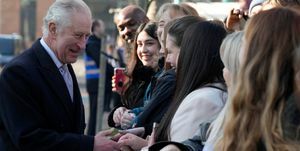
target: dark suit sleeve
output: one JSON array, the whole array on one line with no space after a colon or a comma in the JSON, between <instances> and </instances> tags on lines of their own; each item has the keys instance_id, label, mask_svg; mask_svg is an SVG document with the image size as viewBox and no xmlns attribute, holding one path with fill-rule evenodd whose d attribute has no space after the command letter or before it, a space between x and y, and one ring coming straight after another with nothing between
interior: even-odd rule
<instances>
[{"instance_id":1,"label":"dark suit sleeve","mask_svg":"<svg viewBox=\"0 0 300 151\"><path fill-rule=\"evenodd\" d=\"M34 78L29 75L22 67L18 66L13 66L7 68L3 70L0 80L0 116L6 132L7 132L11 143L19 149L17 150L28 151L64 151L68 150L73 151L93 151L93 146L94 138L89 136L85 136L80 134L66 133L59 132L51 129L43 115L43 111L39 106L43 103L33 98L34 88L33 83Z\"/></svg>"}]
</instances>

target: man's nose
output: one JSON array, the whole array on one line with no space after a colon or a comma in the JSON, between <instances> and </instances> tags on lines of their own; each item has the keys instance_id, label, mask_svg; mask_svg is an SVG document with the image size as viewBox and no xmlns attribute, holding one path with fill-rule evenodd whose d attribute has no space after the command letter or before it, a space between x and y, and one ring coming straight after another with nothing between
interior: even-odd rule
<instances>
[{"instance_id":1,"label":"man's nose","mask_svg":"<svg viewBox=\"0 0 300 151\"><path fill-rule=\"evenodd\" d=\"M128 27L125 27L124 32L125 36L126 35L132 32L132 29Z\"/></svg>"},{"instance_id":2,"label":"man's nose","mask_svg":"<svg viewBox=\"0 0 300 151\"><path fill-rule=\"evenodd\" d=\"M86 46L87 39L84 37L85 38L81 38L77 44L78 46L81 50L85 50L85 46Z\"/></svg>"}]
</instances>

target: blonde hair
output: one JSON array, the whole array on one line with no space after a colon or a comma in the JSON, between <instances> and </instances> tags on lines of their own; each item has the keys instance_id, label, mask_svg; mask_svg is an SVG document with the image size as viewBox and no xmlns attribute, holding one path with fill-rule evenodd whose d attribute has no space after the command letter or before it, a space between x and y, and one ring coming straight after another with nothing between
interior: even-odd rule
<instances>
[{"instance_id":1,"label":"blonde hair","mask_svg":"<svg viewBox=\"0 0 300 151\"><path fill-rule=\"evenodd\" d=\"M235 32L231 34L230 34L224 39L220 48L220 53L222 61L223 62L225 67L229 70L233 77L231 78L236 79L239 67L239 54L241 49L242 43L242 38L244 34L243 30L238 32Z\"/></svg>"},{"instance_id":2,"label":"blonde hair","mask_svg":"<svg viewBox=\"0 0 300 151\"><path fill-rule=\"evenodd\" d=\"M184 16L186 15L199 16L196 10L192 7L187 4L178 4L166 3L162 5L159 9L157 13L155 19L156 17L156 21L159 21L160 17L161 19L162 14L166 13L168 11L170 12L168 12L172 19L173 18L175 17L173 16Z\"/></svg>"},{"instance_id":3,"label":"blonde hair","mask_svg":"<svg viewBox=\"0 0 300 151\"><path fill-rule=\"evenodd\" d=\"M242 42L242 38L244 34L243 30L238 32L235 32L231 34L226 36L226 37L223 41L220 48L220 53L221 59L225 67L230 71L231 75L231 88L234 84L234 82L237 76L239 68L239 53L241 49ZM210 144L215 144L216 141L221 137L222 137L223 127L225 116L231 103L229 102L231 101L227 101L224 107L220 113L219 114L215 121L213 121L207 133L208 137L208 138L206 142ZM230 96L230 90L229 92L229 98Z\"/></svg>"},{"instance_id":4,"label":"blonde hair","mask_svg":"<svg viewBox=\"0 0 300 151\"><path fill-rule=\"evenodd\" d=\"M287 98L292 94L293 90L294 62L293 56L295 49L300 43L300 15L294 11L286 8L275 8L270 10L261 12L253 17L249 22L246 27L244 42L245 58L237 78L237 83L232 92L231 104L229 108L228 114L225 119L224 130L224 135L220 140L216 146L217 150L234 151L240 150L244 151L257 150L261 147L269 151L290 150L298 150L300 146L292 140L284 136L282 122L282 113L285 106Z\"/></svg>"}]
</instances>

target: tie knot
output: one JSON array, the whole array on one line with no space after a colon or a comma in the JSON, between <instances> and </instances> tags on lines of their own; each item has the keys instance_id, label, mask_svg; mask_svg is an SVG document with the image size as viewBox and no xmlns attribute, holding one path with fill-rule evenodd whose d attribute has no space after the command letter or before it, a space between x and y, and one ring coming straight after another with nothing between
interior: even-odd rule
<instances>
[{"instance_id":1,"label":"tie knot","mask_svg":"<svg viewBox=\"0 0 300 151\"><path fill-rule=\"evenodd\" d=\"M61 67L66 71L68 71L68 69L67 64L65 64Z\"/></svg>"},{"instance_id":2,"label":"tie knot","mask_svg":"<svg viewBox=\"0 0 300 151\"><path fill-rule=\"evenodd\" d=\"M68 69L67 64L62 65L59 69L59 71L63 74L67 73Z\"/></svg>"}]
</instances>

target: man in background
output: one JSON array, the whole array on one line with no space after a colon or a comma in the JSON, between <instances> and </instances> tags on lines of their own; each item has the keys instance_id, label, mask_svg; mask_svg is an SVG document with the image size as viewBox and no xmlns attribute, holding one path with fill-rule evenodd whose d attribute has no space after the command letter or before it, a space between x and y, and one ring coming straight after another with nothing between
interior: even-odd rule
<instances>
[{"instance_id":1,"label":"man in background","mask_svg":"<svg viewBox=\"0 0 300 151\"><path fill-rule=\"evenodd\" d=\"M100 59L101 49L102 43L101 38L104 34L104 30L105 30L103 21L98 19L93 21L91 31L92 29L92 34L88 39L86 46L86 54L84 58L85 62L86 76L86 89L88 93L89 97L89 102L90 108L87 134L90 135L94 136L95 134L96 124L97 104L98 92L99 82L100 70L99 72L100 66Z\"/></svg>"},{"instance_id":2,"label":"man in background","mask_svg":"<svg viewBox=\"0 0 300 151\"><path fill-rule=\"evenodd\" d=\"M119 13L115 21L117 27L120 35L122 39L126 42L125 45L126 49L125 54L125 62L127 62L129 60L131 51L133 48L133 44L136 32L139 26L143 23L145 23L149 21L148 16L147 18L146 14L143 9L138 6L134 5L129 5L125 7L119 12Z\"/></svg>"}]
</instances>

